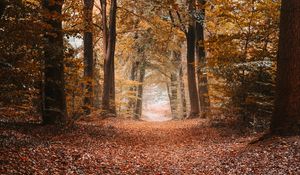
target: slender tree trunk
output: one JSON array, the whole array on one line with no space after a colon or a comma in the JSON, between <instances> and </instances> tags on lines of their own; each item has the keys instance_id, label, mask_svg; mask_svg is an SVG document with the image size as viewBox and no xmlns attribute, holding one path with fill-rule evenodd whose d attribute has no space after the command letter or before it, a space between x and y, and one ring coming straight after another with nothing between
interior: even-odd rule
<instances>
[{"instance_id":1,"label":"slender tree trunk","mask_svg":"<svg viewBox=\"0 0 300 175\"><path fill-rule=\"evenodd\" d=\"M135 114L135 119L140 119L142 114L142 104L143 90L143 86L145 75L146 67L145 63L143 63L140 65L139 76L139 82L140 84L138 86L137 97L138 97L136 105Z\"/></svg>"},{"instance_id":2,"label":"slender tree trunk","mask_svg":"<svg viewBox=\"0 0 300 175\"><path fill-rule=\"evenodd\" d=\"M178 102L177 98L178 82L178 73L179 65L181 60L180 59L180 53L177 52L179 51L174 50L172 51L171 52L171 60L175 68L175 71L171 72L170 81L170 86L167 82L167 85L169 96L171 111L173 120L178 118ZM174 39L175 41L175 38Z\"/></svg>"},{"instance_id":3,"label":"slender tree trunk","mask_svg":"<svg viewBox=\"0 0 300 175\"><path fill-rule=\"evenodd\" d=\"M186 106L185 89L183 79L183 70L181 56L181 52L179 51L174 51L172 56L173 58L172 62L175 64L177 73L173 72L173 73L171 76L171 85L172 93L171 93L174 98L173 100L174 102L172 103L176 103L176 108L175 115L173 115L173 118L186 118ZM179 106L181 106L181 112L183 112L179 115L178 113L180 110Z\"/></svg>"},{"instance_id":4,"label":"slender tree trunk","mask_svg":"<svg viewBox=\"0 0 300 175\"><path fill-rule=\"evenodd\" d=\"M44 48L45 65L44 74L44 91L45 99L44 105L45 105L42 119L44 124L63 124L66 122L67 116L66 98L64 88L65 90L64 69L64 47L63 42L62 19L61 17L62 11L63 0L54 0L52 4L48 0L43 0L43 7L45 10L45 21L52 29L47 30L45 36L46 42L47 42Z\"/></svg>"},{"instance_id":5,"label":"slender tree trunk","mask_svg":"<svg viewBox=\"0 0 300 175\"><path fill-rule=\"evenodd\" d=\"M197 19L196 24L196 54L197 70L198 86L198 90L201 115L201 118L205 118L210 112L210 102L208 90L208 84L206 59L204 43L204 29L205 11L204 6L206 2L206 0L198 0L201 9L200 10L199 19Z\"/></svg>"},{"instance_id":6,"label":"slender tree trunk","mask_svg":"<svg viewBox=\"0 0 300 175\"><path fill-rule=\"evenodd\" d=\"M107 51L108 39L108 29L107 24L108 26L107 21L107 5L106 0L100 0L102 13L102 22L103 32L102 30L103 36L103 52L104 58L106 58ZM107 60L103 60L105 61ZM105 62L104 63L105 65Z\"/></svg>"},{"instance_id":7,"label":"slender tree trunk","mask_svg":"<svg viewBox=\"0 0 300 175\"><path fill-rule=\"evenodd\" d=\"M173 116L172 106L171 101L171 95L170 84L171 83L167 82L166 83L167 92L170 104L171 112Z\"/></svg>"},{"instance_id":8,"label":"slender tree trunk","mask_svg":"<svg viewBox=\"0 0 300 175\"><path fill-rule=\"evenodd\" d=\"M98 63L97 62L98 59L97 56L96 52L94 52L94 69L95 67L94 74L95 72L94 79L95 83L94 92L94 107L97 109L101 108L100 107L101 99L100 101L101 96L101 92L102 88L100 83L99 81L101 78L100 71L97 69L96 68Z\"/></svg>"},{"instance_id":9,"label":"slender tree trunk","mask_svg":"<svg viewBox=\"0 0 300 175\"><path fill-rule=\"evenodd\" d=\"M115 105L114 103L115 101L114 96L115 98L114 85L114 69L114 65L113 67L114 61L115 48L116 40L116 21L117 1L115 0L111 0L110 11L110 16L109 29L107 45L106 49L104 69L104 83L103 88L102 107L104 111L106 111L112 115L116 115L115 110ZM110 104L113 103L113 105Z\"/></svg>"},{"instance_id":10,"label":"slender tree trunk","mask_svg":"<svg viewBox=\"0 0 300 175\"><path fill-rule=\"evenodd\" d=\"M115 95L115 70L114 59L113 57L112 62L111 67L112 65L111 72L111 82L110 97L110 113L113 114L117 114L116 111ZM115 52L114 50L113 52Z\"/></svg>"},{"instance_id":11,"label":"slender tree trunk","mask_svg":"<svg viewBox=\"0 0 300 175\"><path fill-rule=\"evenodd\" d=\"M178 119L178 111L177 107L178 105L177 101L178 103L177 96L177 77L178 77L176 73L172 73L171 76L171 83L169 88L170 98L170 103L172 115L173 120L174 119Z\"/></svg>"},{"instance_id":12,"label":"slender tree trunk","mask_svg":"<svg viewBox=\"0 0 300 175\"><path fill-rule=\"evenodd\" d=\"M93 94L94 90L93 89L94 72L94 68L93 47L93 26L92 11L93 13L94 0L84 0L84 29L85 27L84 36L84 77L86 81L84 101L84 110L86 114L90 114L91 110L93 106L94 98Z\"/></svg>"},{"instance_id":13,"label":"slender tree trunk","mask_svg":"<svg viewBox=\"0 0 300 175\"><path fill-rule=\"evenodd\" d=\"M271 129L272 133L277 134L283 135L290 134L300 134L300 57L299 59L300 53L300 4L300 0L282 0L281 15L280 20L281 22L280 27L280 31L279 52L277 66L278 67L277 74L277 92L275 104L275 110L272 118Z\"/></svg>"},{"instance_id":14,"label":"slender tree trunk","mask_svg":"<svg viewBox=\"0 0 300 175\"><path fill-rule=\"evenodd\" d=\"M199 106L198 95L196 78L195 73L195 23L193 19L190 19L188 30L186 34L187 44L187 69L188 81L188 85L190 101L190 111L189 118L194 118L198 117L199 113ZM195 0L188 0L189 11L192 13L194 10Z\"/></svg>"},{"instance_id":15,"label":"slender tree trunk","mask_svg":"<svg viewBox=\"0 0 300 175\"><path fill-rule=\"evenodd\" d=\"M99 82L97 81L95 85L94 92L94 97L95 95L94 99L95 97L94 106L97 110L98 109L100 108L101 100L100 101L101 95L101 90L102 88Z\"/></svg>"},{"instance_id":16,"label":"slender tree trunk","mask_svg":"<svg viewBox=\"0 0 300 175\"><path fill-rule=\"evenodd\" d=\"M186 118L187 114L186 96L185 95L185 87L183 79L183 70L182 66L180 66L179 71L179 82L180 96L181 104L180 102L182 109L182 116L180 117L185 118Z\"/></svg>"},{"instance_id":17,"label":"slender tree trunk","mask_svg":"<svg viewBox=\"0 0 300 175\"><path fill-rule=\"evenodd\" d=\"M136 85L132 85L134 86L131 86L129 90L131 98L130 96L128 104L129 112L130 110L133 116L134 114L134 110L136 107L135 108L137 91ZM138 62L133 62L135 63L132 63L130 79L132 81L137 81L137 72L139 64Z\"/></svg>"},{"instance_id":18,"label":"slender tree trunk","mask_svg":"<svg viewBox=\"0 0 300 175\"><path fill-rule=\"evenodd\" d=\"M105 88L109 88L107 77L108 71L106 70L108 65L107 64L107 53L108 37L109 37L108 33L107 14L107 4L106 0L100 0L102 13L102 25L103 29L102 31L103 39L102 37L103 43L103 54L104 62L103 67L104 75L103 79L104 79L103 85L102 102L102 110L106 112L104 113L107 113L109 106L109 93L106 92L110 89L106 89L105 91Z\"/></svg>"}]
</instances>

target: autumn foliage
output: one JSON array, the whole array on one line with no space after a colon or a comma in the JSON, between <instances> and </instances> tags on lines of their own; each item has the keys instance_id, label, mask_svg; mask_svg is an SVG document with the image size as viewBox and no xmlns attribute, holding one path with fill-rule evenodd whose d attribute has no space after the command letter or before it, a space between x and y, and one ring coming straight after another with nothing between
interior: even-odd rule
<instances>
[{"instance_id":1,"label":"autumn foliage","mask_svg":"<svg viewBox=\"0 0 300 175\"><path fill-rule=\"evenodd\" d=\"M0 174L299 174L300 94L300 62L299 58L300 8L300 0L173 0L151 1L117 0L0 0L0 165ZM293 136L288 138L280 136Z\"/></svg>"}]
</instances>

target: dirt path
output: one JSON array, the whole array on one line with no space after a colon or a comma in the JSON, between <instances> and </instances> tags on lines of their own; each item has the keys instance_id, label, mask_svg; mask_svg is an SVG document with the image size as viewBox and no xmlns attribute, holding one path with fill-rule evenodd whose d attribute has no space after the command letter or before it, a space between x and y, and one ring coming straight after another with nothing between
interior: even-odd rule
<instances>
[{"instance_id":1,"label":"dirt path","mask_svg":"<svg viewBox=\"0 0 300 175\"><path fill-rule=\"evenodd\" d=\"M248 142L258 135L242 137L227 129L218 129L208 127L205 121L197 120L157 122L124 121L115 119L111 119L95 123L81 122L77 126L65 130L49 127L1 124L0 147L1 145L0 159L1 163L0 174L144 174L242 174L300 174L300 137L280 138L275 138L259 144L248 146Z\"/></svg>"}]
</instances>

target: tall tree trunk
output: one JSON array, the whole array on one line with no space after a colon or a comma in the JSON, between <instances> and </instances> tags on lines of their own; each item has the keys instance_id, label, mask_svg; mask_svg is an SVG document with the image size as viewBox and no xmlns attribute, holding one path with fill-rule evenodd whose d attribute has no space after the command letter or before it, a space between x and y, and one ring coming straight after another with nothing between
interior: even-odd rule
<instances>
[{"instance_id":1,"label":"tall tree trunk","mask_svg":"<svg viewBox=\"0 0 300 175\"><path fill-rule=\"evenodd\" d=\"M300 4L300 0L283 0L281 9L280 26L280 33L279 50L277 66L278 67L277 74L277 94L275 104L275 110L272 119L271 127L271 131L275 134L285 135L288 134L300 134L300 57L299 59L300 53Z\"/></svg>"},{"instance_id":2,"label":"tall tree trunk","mask_svg":"<svg viewBox=\"0 0 300 175\"><path fill-rule=\"evenodd\" d=\"M194 118L198 117L199 113L199 106L198 95L196 78L195 73L195 23L193 19L190 19L189 25L188 26L188 30L186 34L187 44L187 67L188 85L190 101L190 111L189 118ZM190 14L191 13L193 13L195 4L195 0L188 0L188 5Z\"/></svg>"},{"instance_id":3,"label":"tall tree trunk","mask_svg":"<svg viewBox=\"0 0 300 175\"><path fill-rule=\"evenodd\" d=\"M173 114L171 101L171 96L170 83L168 82L166 82L167 93L168 95L170 105L172 116Z\"/></svg>"},{"instance_id":4,"label":"tall tree trunk","mask_svg":"<svg viewBox=\"0 0 300 175\"><path fill-rule=\"evenodd\" d=\"M97 64L98 64L97 62L98 60L96 52L94 52L94 69L95 67L94 74L95 72L94 77L95 84L94 91L94 104L93 106L97 109L101 108L100 107L101 99L100 99L102 95L101 92L102 88L100 83L99 81L101 78L100 72L97 68Z\"/></svg>"},{"instance_id":5,"label":"tall tree trunk","mask_svg":"<svg viewBox=\"0 0 300 175\"><path fill-rule=\"evenodd\" d=\"M43 117L42 118L44 124L63 124L66 122L67 116L66 98L64 88L65 90L64 69L64 48L63 41L62 20L61 16L62 12L63 0L55 0L51 3L47 0L43 0L43 7L45 10L45 21L51 28L46 31L45 37L47 42L44 48L45 65L44 74L44 93L45 97Z\"/></svg>"},{"instance_id":6,"label":"tall tree trunk","mask_svg":"<svg viewBox=\"0 0 300 175\"><path fill-rule=\"evenodd\" d=\"M181 60L181 55L179 51L174 50L172 51L171 52L171 60L175 68L175 71L171 72L170 83L170 85L167 84L168 88L169 97L170 101L170 104L172 116L173 119L178 119L178 100L177 96L178 84L178 71Z\"/></svg>"},{"instance_id":7,"label":"tall tree trunk","mask_svg":"<svg viewBox=\"0 0 300 175\"><path fill-rule=\"evenodd\" d=\"M107 5L106 0L100 0L102 13L102 22L103 32L102 30L103 38L103 49L104 63L104 65L106 60L105 60L107 52L108 38L108 34L107 13Z\"/></svg>"},{"instance_id":8,"label":"tall tree trunk","mask_svg":"<svg viewBox=\"0 0 300 175\"><path fill-rule=\"evenodd\" d=\"M205 12L205 8L204 6L206 2L206 0L198 0L201 9L198 10L200 10L199 19L197 19L196 24L196 55L197 69L198 87L199 101L200 105L201 117L204 118L210 113L210 102L208 90L208 84L206 59L204 43L204 28Z\"/></svg>"},{"instance_id":9,"label":"tall tree trunk","mask_svg":"<svg viewBox=\"0 0 300 175\"><path fill-rule=\"evenodd\" d=\"M142 114L142 104L143 90L143 86L145 75L146 67L145 63L143 63L140 65L139 76L139 82L140 84L138 85L137 98L138 98L137 100L135 112L135 119L140 119Z\"/></svg>"},{"instance_id":10,"label":"tall tree trunk","mask_svg":"<svg viewBox=\"0 0 300 175\"><path fill-rule=\"evenodd\" d=\"M136 94L137 96L136 92L137 90L136 85L132 85L129 90L130 94L130 99L129 97L128 105L129 111L130 111L132 115L134 115L134 111L136 103ZM137 74L139 63L140 62L133 62L131 68L130 80L133 81L137 81Z\"/></svg>"},{"instance_id":11,"label":"tall tree trunk","mask_svg":"<svg viewBox=\"0 0 300 175\"><path fill-rule=\"evenodd\" d=\"M185 87L183 79L183 70L182 66L180 66L179 71L179 81L180 97L180 101L182 102L180 102L182 109L182 116L180 117L185 118L186 118L187 114L186 96L185 95Z\"/></svg>"},{"instance_id":12,"label":"tall tree trunk","mask_svg":"<svg viewBox=\"0 0 300 175\"><path fill-rule=\"evenodd\" d=\"M178 112L177 105L178 107L177 92L178 87L177 84L177 77L178 77L176 73L172 73L171 76L171 83L169 88L167 89L169 89L170 99L170 103L172 115L173 120L174 119L178 119Z\"/></svg>"},{"instance_id":13,"label":"tall tree trunk","mask_svg":"<svg viewBox=\"0 0 300 175\"><path fill-rule=\"evenodd\" d=\"M84 77L86 81L86 85L85 90L86 92L84 98L84 109L86 114L90 114L91 110L93 106L94 98L93 94L94 90L93 89L94 72L94 68L93 47L93 26L92 11L93 13L94 0L84 0L84 29L85 27L84 34Z\"/></svg>"},{"instance_id":14,"label":"tall tree trunk","mask_svg":"<svg viewBox=\"0 0 300 175\"><path fill-rule=\"evenodd\" d=\"M114 57L112 60L112 65L111 63L112 68L111 69L111 82L110 97L110 113L112 114L116 114L116 110L115 95L115 72Z\"/></svg>"},{"instance_id":15,"label":"tall tree trunk","mask_svg":"<svg viewBox=\"0 0 300 175\"><path fill-rule=\"evenodd\" d=\"M102 110L106 112L104 113L108 113L109 103L109 93L106 92L110 89L107 89L105 91L105 88L109 88L108 80L106 79L108 79L107 75L108 71L106 71L108 65L107 64L107 53L108 39L109 35L108 33L107 14L107 4L106 0L100 0L101 5L102 17L102 30L103 50L103 54L104 62L103 67L104 75L103 79L104 79L103 85L102 100Z\"/></svg>"},{"instance_id":16,"label":"tall tree trunk","mask_svg":"<svg viewBox=\"0 0 300 175\"><path fill-rule=\"evenodd\" d=\"M176 72L173 72L171 76L171 88L173 92L171 93L174 98L172 101L174 101L176 104L176 114L172 116L174 117L172 118L186 118L186 104L185 89L183 79L183 70L182 63L181 52L179 51L173 51L172 57L172 61L175 65L176 69ZM180 110L179 106L181 106L181 113L180 115L178 114Z\"/></svg>"},{"instance_id":17,"label":"tall tree trunk","mask_svg":"<svg viewBox=\"0 0 300 175\"><path fill-rule=\"evenodd\" d=\"M115 98L114 85L114 65L113 67L114 61L115 48L116 40L116 21L117 1L115 0L111 0L110 11L110 17L108 37L107 45L108 46L103 48L107 50L106 51L104 65L104 76L102 106L103 110L106 111L112 115L116 115L115 110L115 104L112 105L110 104L115 102L114 96Z\"/></svg>"}]
</instances>

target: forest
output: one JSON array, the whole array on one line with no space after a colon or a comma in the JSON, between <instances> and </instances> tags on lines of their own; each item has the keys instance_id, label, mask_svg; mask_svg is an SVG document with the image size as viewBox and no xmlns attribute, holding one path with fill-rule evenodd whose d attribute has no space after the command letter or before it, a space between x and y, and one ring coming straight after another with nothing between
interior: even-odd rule
<instances>
[{"instance_id":1,"label":"forest","mask_svg":"<svg viewBox=\"0 0 300 175\"><path fill-rule=\"evenodd\" d=\"M98 0L0 0L0 174L6 175L25 174L137 174L145 175L174 174L275 174L300 174L300 0L294 0Z\"/></svg>"}]
</instances>

